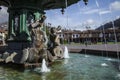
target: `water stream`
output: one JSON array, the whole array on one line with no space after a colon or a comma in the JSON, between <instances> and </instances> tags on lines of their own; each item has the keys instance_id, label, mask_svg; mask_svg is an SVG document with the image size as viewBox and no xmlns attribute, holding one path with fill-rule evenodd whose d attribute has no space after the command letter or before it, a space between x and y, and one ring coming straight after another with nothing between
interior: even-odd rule
<instances>
[{"instance_id":1,"label":"water stream","mask_svg":"<svg viewBox=\"0 0 120 80\"><path fill-rule=\"evenodd\" d=\"M106 52L106 57L108 58L104 59L109 61L107 48L107 44L105 32L104 24L100 26L102 26L102 30L101 28L102 32L101 30L102 35L101 39L103 37L104 44ZM103 22L102 18L102 14L100 14L101 11L98 0L94 0L96 1L96 5L99 10L98 13L99 17L101 22ZM108 66L108 64L106 63L101 63L101 66ZM101 51L101 53L102 53L102 52Z\"/></svg>"},{"instance_id":2,"label":"water stream","mask_svg":"<svg viewBox=\"0 0 120 80\"><path fill-rule=\"evenodd\" d=\"M64 54L64 58L69 58L68 48L65 46Z\"/></svg>"},{"instance_id":3,"label":"water stream","mask_svg":"<svg viewBox=\"0 0 120 80\"><path fill-rule=\"evenodd\" d=\"M47 67L45 59L43 59L42 63L41 72L50 72L50 69L48 68Z\"/></svg>"}]
</instances>

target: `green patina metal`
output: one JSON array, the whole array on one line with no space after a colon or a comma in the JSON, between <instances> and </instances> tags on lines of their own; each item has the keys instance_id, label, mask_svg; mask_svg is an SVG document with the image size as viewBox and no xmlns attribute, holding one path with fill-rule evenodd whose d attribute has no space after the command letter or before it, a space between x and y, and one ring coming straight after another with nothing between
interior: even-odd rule
<instances>
[{"instance_id":1,"label":"green patina metal","mask_svg":"<svg viewBox=\"0 0 120 80\"><path fill-rule=\"evenodd\" d=\"M29 26L30 24L28 20L29 16L31 16L32 14L33 20L34 21L39 20L42 14L44 14L44 12L42 11L38 11L30 9L26 9L22 8L21 9L13 7L11 7L8 9L9 15L9 41L14 41L12 40L17 41L31 41L30 31L29 30Z\"/></svg>"}]
</instances>

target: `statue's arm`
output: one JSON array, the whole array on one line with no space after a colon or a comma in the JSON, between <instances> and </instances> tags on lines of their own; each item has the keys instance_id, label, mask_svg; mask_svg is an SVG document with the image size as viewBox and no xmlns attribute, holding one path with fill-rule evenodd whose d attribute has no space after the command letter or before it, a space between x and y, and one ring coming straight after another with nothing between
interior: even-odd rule
<instances>
[{"instance_id":1,"label":"statue's arm","mask_svg":"<svg viewBox=\"0 0 120 80\"><path fill-rule=\"evenodd\" d=\"M59 37L60 36L56 35L55 41L59 46L60 44Z\"/></svg>"},{"instance_id":2,"label":"statue's arm","mask_svg":"<svg viewBox=\"0 0 120 80\"><path fill-rule=\"evenodd\" d=\"M48 41L48 40L47 36L45 32L41 30L43 34L44 40L45 41L44 44L47 45Z\"/></svg>"}]
</instances>

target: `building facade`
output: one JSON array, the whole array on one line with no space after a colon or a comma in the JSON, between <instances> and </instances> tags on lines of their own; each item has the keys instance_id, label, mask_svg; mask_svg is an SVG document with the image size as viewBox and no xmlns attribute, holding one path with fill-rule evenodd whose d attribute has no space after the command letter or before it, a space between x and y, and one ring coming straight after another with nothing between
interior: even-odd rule
<instances>
[{"instance_id":1,"label":"building facade","mask_svg":"<svg viewBox=\"0 0 120 80\"><path fill-rule=\"evenodd\" d=\"M99 30L88 30L84 31L72 30L61 30L63 31L58 33L60 40L61 43L72 43L70 42L79 43L83 43L87 42L89 44L96 44L97 42L101 42L105 43L109 42L113 42L117 41L120 42L120 29L114 29L116 30L112 29L106 29L105 31Z\"/></svg>"}]
</instances>

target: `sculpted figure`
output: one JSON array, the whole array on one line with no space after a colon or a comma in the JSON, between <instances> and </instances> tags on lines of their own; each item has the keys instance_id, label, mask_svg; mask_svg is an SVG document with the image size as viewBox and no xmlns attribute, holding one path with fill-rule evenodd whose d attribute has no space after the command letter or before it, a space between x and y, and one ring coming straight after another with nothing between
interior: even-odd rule
<instances>
[{"instance_id":1,"label":"sculpted figure","mask_svg":"<svg viewBox=\"0 0 120 80\"><path fill-rule=\"evenodd\" d=\"M59 47L60 43L59 36L58 37L57 32L61 30L61 27L59 25L58 28L51 28L50 35L50 50L53 56L57 57L58 58L63 58L63 49L62 51L61 47Z\"/></svg>"},{"instance_id":2,"label":"sculpted figure","mask_svg":"<svg viewBox=\"0 0 120 80\"><path fill-rule=\"evenodd\" d=\"M50 43L51 43L50 47L53 47L61 45L60 44L60 42L59 37L56 33L61 29L59 25L58 28L51 28L50 33Z\"/></svg>"},{"instance_id":3,"label":"sculpted figure","mask_svg":"<svg viewBox=\"0 0 120 80\"><path fill-rule=\"evenodd\" d=\"M33 46L36 47L40 47L41 43L44 43L46 45L48 41L47 36L46 38L46 34L41 28L43 27L44 21L46 18L43 14L41 18L41 19L36 21L35 23L32 23L30 27L31 27L31 33L33 41Z\"/></svg>"},{"instance_id":4,"label":"sculpted figure","mask_svg":"<svg viewBox=\"0 0 120 80\"><path fill-rule=\"evenodd\" d=\"M45 58L47 62L48 61L53 61L52 55L51 54L47 49L47 44L48 40L45 32L41 29L43 26L44 20L47 18L43 15L42 15L40 20L37 20L34 24L33 22L30 26L31 30L31 34L30 32L32 38L33 44L32 48L27 49L23 51L23 55L27 56L26 55L27 52L28 58L25 57L21 59L22 62L21 63L25 62L25 61L33 63L37 62L35 63L42 62L42 59Z\"/></svg>"}]
</instances>

